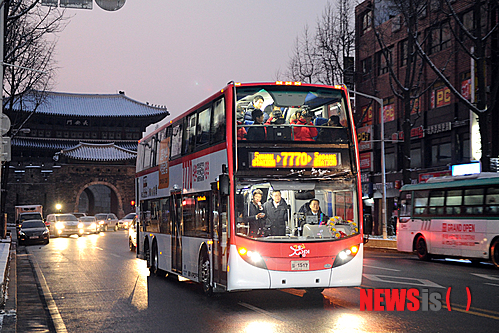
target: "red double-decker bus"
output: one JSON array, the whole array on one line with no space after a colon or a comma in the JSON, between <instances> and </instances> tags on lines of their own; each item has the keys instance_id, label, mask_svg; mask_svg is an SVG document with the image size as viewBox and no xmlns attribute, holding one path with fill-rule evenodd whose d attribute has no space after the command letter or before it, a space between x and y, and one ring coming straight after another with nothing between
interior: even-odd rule
<instances>
[{"instance_id":1,"label":"red double-decker bus","mask_svg":"<svg viewBox=\"0 0 499 333\"><path fill-rule=\"evenodd\" d=\"M174 274L201 283L205 292L262 289L299 288L320 292L326 287L359 286L361 282L363 253L361 185L357 139L346 87L303 84L295 82L255 83L242 84L231 82L224 88L176 118L149 126L139 144L137 162L136 185L138 222L137 227L137 256L146 260L152 274Z\"/></svg>"}]
</instances>

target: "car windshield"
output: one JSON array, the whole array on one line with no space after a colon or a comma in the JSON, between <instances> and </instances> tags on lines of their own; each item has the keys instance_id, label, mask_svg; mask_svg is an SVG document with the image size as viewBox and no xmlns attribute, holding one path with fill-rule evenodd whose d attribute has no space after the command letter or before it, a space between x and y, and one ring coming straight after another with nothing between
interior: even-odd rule
<instances>
[{"instance_id":1,"label":"car windshield","mask_svg":"<svg viewBox=\"0 0 499 333\"><path fill-rule=\"evenodd\" d=\"M80 220L82 222L94 222L96 221L95 217L83 216L85 217L80 217L79 221Z\"/></svg>"},{"instance_id":2,"label":"car windshield","mask_svg":"<svg viewBox=\"0 0 499 333\"><path fill-rule=\"evenodd\" d=\"M45 223L42 221L25 221L24 223L23 221L22 227L23 229L32 228L45 228Z\"/></svg>"},{"instance_id":3,"label":"car windshield","mask_svg":"<svg viewBox=\"0 0 499 333\"><path fill-rule=\"evenodd\" d=\"M56 216L56 220L59 221L65 222L68 221L78 221L78 220L75 216L71 214L66 214L68 215L62 215Z\"/></svg>"},{"instance_id":4,"label":"car windshield","mask_svg":"<svg viewBox=\"0 0 499 333\"><path fill-rule=\"evenodd\" d=\"M128 214L123 218L126 219L132 219L134 218L136 214L134 213L130 213Z\"/></svg>"},{"instance_id":5,"label":"car windshield","mask_svg":"<svg viewBox=\"0 0 499 333\"><path fill-rule=\"evenodd\" d=\"M28 220L39 219L41 218L41 214L39 213L29 213L27 214L22 214L20 217L21 220Z\"/></svg>"},{"instance_id":6,"label":"car windshield","mask_svg":"<svg viewBox=\"0 0 499 333\"><path fill-rule=\"evenodd\" d=\"M107 214L96 214L95 217L96 219L101 220L105 219L107 218Z\"/></svg>"},{"instance_id":7,"label":"car windshield","mask_svg":"<svg viewBox=\"0 0 499 333\"><path fill-rule=\"evenodd\" d=\"M303 241L332 240L350 236L358 233L359 216L355 208L357 204L357 194L355 181L348 179L339 179L332 181L312 182L287 182L277 181L267 182L243 181L238 185L236 195L236 231L238 235L264 241Z\"/></svg>"}]
</instances>

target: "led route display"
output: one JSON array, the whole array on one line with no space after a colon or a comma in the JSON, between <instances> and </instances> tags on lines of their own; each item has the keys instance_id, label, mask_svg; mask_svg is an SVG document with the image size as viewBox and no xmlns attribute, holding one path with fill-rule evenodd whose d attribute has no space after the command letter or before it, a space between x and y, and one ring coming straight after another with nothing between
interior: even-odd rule
<instances>
[{"instance_id":1,"label":"led route display","mask_svg":"<svg viewBox=\"0 0 499 333\"><path fill-rule=\"evenodd\" d=\"M250 167L255 168L294 168L298 167L309 168L331 168L341 165L341 157L339 153L334 153L306 152L250 152Z\"/></svg>"}]
</instances>

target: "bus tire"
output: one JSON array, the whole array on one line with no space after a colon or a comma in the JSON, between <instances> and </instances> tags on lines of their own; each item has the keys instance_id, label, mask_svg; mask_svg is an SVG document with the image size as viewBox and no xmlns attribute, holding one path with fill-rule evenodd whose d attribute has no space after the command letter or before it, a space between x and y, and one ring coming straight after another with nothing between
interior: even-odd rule
<instances>
[{"instance_id":1,"label":"bus tire","mask_svg":"<svg viewBox=\"0 0 499 333\"><path fill-rule=\"evenodd\" d=\"M159 259L157 246L156 242L154 242L152 247L151 256L150 255L151 260L149 270L150 268L150 274L153 275L158 276L162 276L161 271L158 267L158 266Z\"/></svg>"},{"instance_id":2,"label":"bus tire","mask_svg":"<svg viewBox=\"0 0 499 333\"><path fill-rule=\"evenodd\" d=\"M427 246L425 239L421 234L417 239L416 244L416 253L420 260L428 261L431 259L431 255L428 253Z\"/></svg>"},{"instance_id":3,"label":"bus tire","mask_svg":"<svg viewBox=\"0 0 499 333\"><path fill-rule=\"evenodd\" d=\"M208 296L212 295L213 291L213 289L211 285L210 270L210 262L206 250L203 250L199 257L199 262L198 271L199 281L201 284L203 293Z\"/></svg>"},{"instance_id":4,"label":"bus tire","mask_svg":"<svg viewBox=\"0 0 499 333\"><path fill-rule=\"evenodd\" d=\"M492 244L490 250L490 256L492 261L495 266L499 268L499 239L495 239Z\"/></svg>"}]
</instances>

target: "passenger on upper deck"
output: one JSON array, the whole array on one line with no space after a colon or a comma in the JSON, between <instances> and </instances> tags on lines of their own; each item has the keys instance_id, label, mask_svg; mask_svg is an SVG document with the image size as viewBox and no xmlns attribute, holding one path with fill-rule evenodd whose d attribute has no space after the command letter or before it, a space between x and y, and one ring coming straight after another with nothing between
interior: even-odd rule
<instances>
[{"instance_id":1,"label":"passenger on upper deck","mask_svg":"<svg viewBox=\"0 0 499 333\"><path fill-rule=\"evenodd\" d=\"M254 110L252 116L253 121L254 121L253 125L250 125L247 131L247 135L246 137L248 141L262 141L266 140L266 128L262 126L257 126L259 125L263 125L263 117L264 119L263 112L260 110Z\"/></svg>"},{"instance_id":2,"label":"passenger on upper deck","mask_svg":"<svg viewBox=\"0 0 499 333\"><path fill-rule=\"evenodd\" d=\"M293 126L294 134L294 141L314 141L314 138L318 135L318 131L315 127ZM314 118L314 114L308 110L306 110L301 113L300 119L294 123L297 125L304 125L313 126L312 119Z\"/></svg>"},{"instance_id":3,"label":"passenger on upper deck","mask_svg":"<svg viewBox=\"0 0 499 333\"><path fill-rule=\"evenodd\" d=\"M264 102L264 98L261 95L257 95L253 97L252 104L247 107L246 113L244 119L245 120L253 120L252 115L253 111L258 110L262 110L262 107ZM268 116L262 111L263 115L264 114L264 122L267 120ZM267 116L266 118L265 115Z\"/></svg>"},{"instance_id":4,"label":"passenger on upper deck","mask_svg":"<svg viewBox=\"0 0 499 333\"><path fill-rule=\"evenodd\" d=\"M278 107L274 107L274 110L273 110L271 115L267 121L266 124L268 125L272 125L285 124L286 121L280 108Z\"/></svg>"},{"instance_id":5,"label":"passenger on upper deck","mask_svg":"<svg viewBox=\"0 0 499 333\"><path fill-rule=\"evenodd\" d=\"M334 141L337 141L337 139L344 139L343 136L344 132L342 131L337 131L333 128L320 128L319 131L316 141L330 143ZM340 123L340 117L336 115L332 115L324 126L337 127L335 128L342 127Z\"/></svg>"},{"instance_id":6,"label":"passenger on upper deck","mask_svg":"<svg viewBox=\"0 0 499 333\"><path fill-rule=\"evenodd\" d=\"M243 125L245 111L244 110L239 104L237 107L237 112L236 116L238 128L237 129L237 139L240 140L246 140L247 131L246 130L242 125Z\"/></svg>"}]
</instances>

